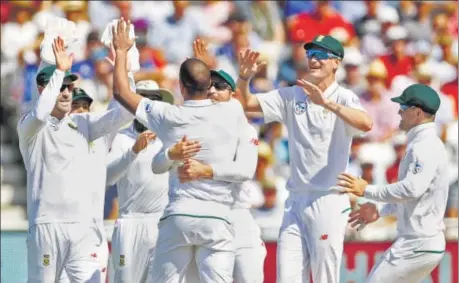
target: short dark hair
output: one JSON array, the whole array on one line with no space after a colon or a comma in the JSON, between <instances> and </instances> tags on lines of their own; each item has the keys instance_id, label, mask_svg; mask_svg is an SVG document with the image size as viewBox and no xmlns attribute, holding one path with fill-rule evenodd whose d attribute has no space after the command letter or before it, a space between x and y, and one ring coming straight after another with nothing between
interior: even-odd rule
<instances>
[{"instance_id":1,"label":"short dark hair","mask_svg":"<svg viewBox=\"0 0 459 283\"><path fill-rule=\"evenodd\" d=\"M211 75L210 68L202 61L198 59L194 58L189 58L184 61L181 65L179 75L180 80L183 85L192 96L202 94L207 95L207 91L209 90L211 83Z\"/></svg>"}]
</instances>

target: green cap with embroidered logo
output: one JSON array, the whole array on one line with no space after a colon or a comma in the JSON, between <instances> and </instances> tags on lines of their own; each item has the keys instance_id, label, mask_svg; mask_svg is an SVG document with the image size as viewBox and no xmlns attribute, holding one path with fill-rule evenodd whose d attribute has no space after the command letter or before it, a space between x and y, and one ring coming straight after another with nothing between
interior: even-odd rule
<instances>
[{"instance_id":1,"label":"green cap with embroidered logo","mask_svg":"<svg viewBox=\"0 0 459 283\"><path fill-rule=\"evenodd\" d=\"M90 104L94 101L93 100L82 88L74 88L72 94L72 99L73 101L84 100L88 101L89 105Z\"/></svg>"},{"instance_id":2,"label":"green cap with embroidered logo","mask_svg":"<svg viewBox=\"0 0 459 283\"><path fill-rule=\"evenodd\" d=\"M316 47L320 47L325 49L342 59L344 56L344 49L342 45L338 40L331 36L327 35L317 35L312 41L307 43L304 45L304 49L308 50L313 48Z\"/></svg>"},{"instance_id":3,"label":"green cap with embroidered logo","mask_svg":"<svg viewBox=\"0 0 459 283\"><path fill-rule=\"evenodd\" d=\"M54 73L56 69L56 65L54 65L43 68L37 75L36 78L36 82L38 86L43 86L47 84ZM73 74L69 71L66 71L65 74L64 81L66 81L69 83L74 81L78 79L78 75Z\"/></svg>"},{"instance_id":4,"label":"green cap with embroidered logo","mask_svg":"<svg viewBox=\"0 0 459 283\"><path fill-rule=\"evenodd\" d=\"M422 84L413 84L405 89L400 96L392 98L390 99L394 102L405 105L419 107L424 111L431 114L435 114L438 110L440 106L440 98L437 92L429 86Z\"/></svg>"}]
</instances>

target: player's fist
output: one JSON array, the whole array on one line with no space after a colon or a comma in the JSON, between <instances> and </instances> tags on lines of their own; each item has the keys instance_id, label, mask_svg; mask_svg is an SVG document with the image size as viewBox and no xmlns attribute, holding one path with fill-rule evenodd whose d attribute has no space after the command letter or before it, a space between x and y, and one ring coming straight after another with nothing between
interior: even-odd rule
<instances>
[{"instance_id":1,"label":"player's fist","mask_svg":"<svg viewBox=\"0 0 459 283\"><path fill-rule=\"evenodd\" d=\"M173 146L174 147L169 148L168 155L169 159L176 161L183 160L190 158L194 156L200 151L201 147L200 143L197 141L188 140L186 136L184 136L180 141Z\"/></svg>"},{"instance_id":2,"label":"player's fist","mask_svg":"<svg viewBox=\"0 0 459 283\"><path fill-rule=\"evenodd\" d=\"M56 68L64 72L69 70L72 66L74 55L72 54L68 55L65 48L64 41L61 37L57 37L53 42L52 49L53 47L53 51L56 61Z\"/></svg>"},{"instance_id":3,"label":"player's fist","mask_svg":"<svg viewBox=\"0 0 459 283\"><path fill-rule=\"evenodd\" d=\"M150 141L155 139L156 138L156 134L152 132L147 130L139 135L132 149L135 154L137 154L141 151L145 149L148 145Z\"/></svg>"}]
</instances>

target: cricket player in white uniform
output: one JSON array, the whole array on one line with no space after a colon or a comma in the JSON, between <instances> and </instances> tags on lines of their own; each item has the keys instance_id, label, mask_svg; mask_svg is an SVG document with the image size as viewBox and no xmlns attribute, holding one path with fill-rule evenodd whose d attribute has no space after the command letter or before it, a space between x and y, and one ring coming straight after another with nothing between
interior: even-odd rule
<instances>
[{"instance_id":1,"label":"cricket player in white uniform","mask_svg":"<svg viewBox=\"0 0 459 283\"><path fill-rule=\"evenodd\" d=\"M235 184L238 188L233 190L233 202L230 220L232 222L235 233L234 241L236 252L233 277L235 283L252 283L263 282L264 274L263 268L266 255L266 249L261 238L261 231L249 210L250 206L248 201L248 197L251 193L249 187L240 182L240 176L231 176L232 172L237 172L241 170L241 166L246 171L255 172L258 159L257 143L258 145L258 133L254 127L247 123L246 127L239 130L244 131L248 131L248 140L239 142L235 158L234 166L239 169L226 171L227 178L233 177ZM211 71L211 75L212 85L209 92L211 99L218 101L229 101L235 95L236 84L229 74L221 70L219 71ZM175 153L176 144L175 148L163 149L155 158L153 164L153 170L160 172L173 168L182 158L173 158L176 156L186 155L186 151L180 154ZM207 176L213 176L212 167L198 162L193 162L188 168L183 167L179 169L179 178L186 180L198 180ZM190 280L194 277L186 277Z\"/></svg>"},{"instance_id":2,"label":"cricket player in white uniform","mask_svg":"<svg viewBox=\"0 0 459 283\"><path fill-rule=\"evenodd\" d=\"M162 148L162 144L153 132L149 131L139 121L135 120L132 124L117 135L110 152L107 170L107 185L116 185L118 191L119 215L113 231L112 242L112 256L115 273L114 277L115 283L122 282L133 282L142 283L146 282L153 257L158 233L157 225L168 202L168 187L169 173L154 174L151 169L151 163L154 157ZM142 81L137 84L136 92L144 97L154 100L164 101L173 104L173 95L165 90L159 90L156 81Z\"/></svg>"},{"instance_id":3,"label":"cricket player in white uniform","mask_svg":"<svg viewBox=\"0 0 459 283\"><path fill-rule=\"evenodd\" d=\"M101 282L101 277L98 260L91 255L95 252L95 247L100 241L100 236L93 222L92 197L91 173L89 143L118 129L127 120L120 108L112 109L101 115L79 114L68 115L71 109L73 82L78 77L67 71L71 68L73 57L66 53L63 40L59 37L54 40L52 47L57 65L41 69L37 76L37 84L40 95L33 109L21 118L17 127L21 154L27 171L29 235L27 240L28 250L28 282L56 282L64 269L71 282Z\"/></svg>"},{"instance_id":4,"label":"cricket player in white uniform","mask_svg":"<svg viewBox=\"0 0 459 283\"><path fill-rule=\"evenodd\" d=\"M100 243L97 243L95 251L91 256L98 260L100 264L101 282L105 282L106 280L107 265L109 256L108 244L106 238L103 220L104 198L105 193L106 165L106 161L108 153L108 147L107 136L104 136L90 143L90 150L93 158L91 161L93 177L91 177L94 190L92 198L93 202L93 215L95 222L94 224L98 230L101 239ZM83 113L89 113L93 99L82 89L77 87L73 89L72 104L70 114ZM70 281L65 270L63 270L59 279L59 283L66 283ZM110 110L116 103L111 103Z\"/></svg>"},{"instance_id":5,"label":"cricket player in white uniform","mask_svg":"<svg viewBox=\"0 0 459 283\"><path fill-rule=\"evenodd\" d=\"M372 129L372 121L361 105L358 97L350 90L339 86L336 82L335 73L344 56L344 48L334 37L321 35L305 45L307 61L309 69L304 79L298 80L296 86L282 88L251 96L248 90L249 80L264 63L257 63L259 53L248 50L241 57L238 86L245 100L246 111L259 111L263 113L265 123L276 121L284 123L288 130L291 175L287 183L289 197L286 201L283 222L279 233L277 256L277 283L309 282L310 271L315 282L339 283L339 278L345 232L350 204L348 195L339 194L336 190L336 176L347 169L352 135Z\"/></svg>"},{"instance_id":6,"label":"cricket player in white uniform","mask_svg":"<svg viewBox=\"0 0 459 283\"><path fill-rule=\"evenodd\" d=\"M351 213L348 221L359 228L384 216L391 215L397 215L397 239L372 270L366 282L373 283L418 283L427 277L440 262L445 251L444 219L449 189L447 152L441 139L437 136L435 128L435 115L440 105L440 99L437 93L427 85L415 84L405 89L399 97L392 98L391 100L400 104L399 114L401 115L400 129L407 132L408 141L406 153L400 165L398 175L398 182L392 184L381 186L368 185L365 180L344 173L339 176L339 186L344 187L342 193L351 193L377 203L369 202L361 205L360 209ZM379 202L385 203L379 206Z\"/></svg>"},{"instance_id":7,"label":"cricket player in white uniform","mask_svg":"<svg viewBox=\"0 0 459 283\"><path fill-rule=\"evenodd\" d=\"M234 233L229 218L232 200L232 186L219 172L233 162L238 140L246 139L238 130L246 125L247 121L240 103L235 101L223 102L214 102L207 97L211 82L210 70L206 64L197 59L187 59L182 63L179 74L181 91L185 101L183 105L172 105L158 101L150 101L129 90L126 75L126 62L127 52L134 42L129 36L127 25L122 18L114 34L113 42L116 50L115 81L120 90L120 94L115 94L115 98L132 113L136 113L136 118L159 137L165 147L169 147L179 141L185 136L200 142L201 148L195 159L213 166L214 175L211 179L181 183L175 169L170 172L169 203L159 224L159 232L153 266L151 282L180 282L184 278L192 258L196 259L201 282L233 282L232 276L235 252L233 242ZM254 172L240 172L244 177L242 181L250 179Z\"/></svg>"}]
</instances>

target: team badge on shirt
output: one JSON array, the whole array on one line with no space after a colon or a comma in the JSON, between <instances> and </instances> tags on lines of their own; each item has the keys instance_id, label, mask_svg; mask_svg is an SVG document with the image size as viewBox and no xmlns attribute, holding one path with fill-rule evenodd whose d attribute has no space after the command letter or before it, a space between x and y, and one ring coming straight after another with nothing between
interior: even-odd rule
<instances>
[{"instance_id":1,"label":"team badge on shirt","mask_svg":"<svg viewBox=\"0 0 459 283\"><path fill-rule=\"evenodd\" d=\"M121 266L125 266L125 255L120 255L119 261L119 265Z\"/></svg>"},{"instance_id":2,"label":"team badge on shirt","mask_svg":"<svg viewBox=\"0 0 459 283\"><path fill-rule=\"evenodd\" d=\"M415 174L422 172L423 168L423 164L420 160L416 161L412 167L412 173Z\"/></svg>"},{"instance_id":3,"label":"team badge on shirt","mask_svg":"<svg viewBox=\"0 0 459 283\"><path fill-rule=\"evenodd\" d=\"M43 266L49 266L50 262L50 255L48 254L44 254L43 257Z\"/></svg>"},{"instance_id":4,"label":"team badge on shirt","mask_svg":"<svg viewBox=\"0 0 459 283\"><path fill-rule=\"evenodd\" d=\"M294 109L295 114L299 115L305 113L306 109L306 103L302 101L298 101L300 102L296 102Z\"/></svg>"},{"instance_id":5,"label":"team badge on shirt","mask_svg":"<svg viewBox=\"0 0 459 283\"><path fill-rule=\"evenodd\" d=\"M77 130L78 128L76 124L72 122L70 122L69 121L68 126L74 130Z\"/></svg>"},{"instance_id":6,"label":"team badge on shirt","mask_svg":"<svg viewBox=\"0 0 459 283\"><path fill-rule=\"evenodd\" d=\"M145 111L146 113L150 113L152 109L152 108L151 104L146 104L145 107Z\"/></svg>"}]
</instances>

